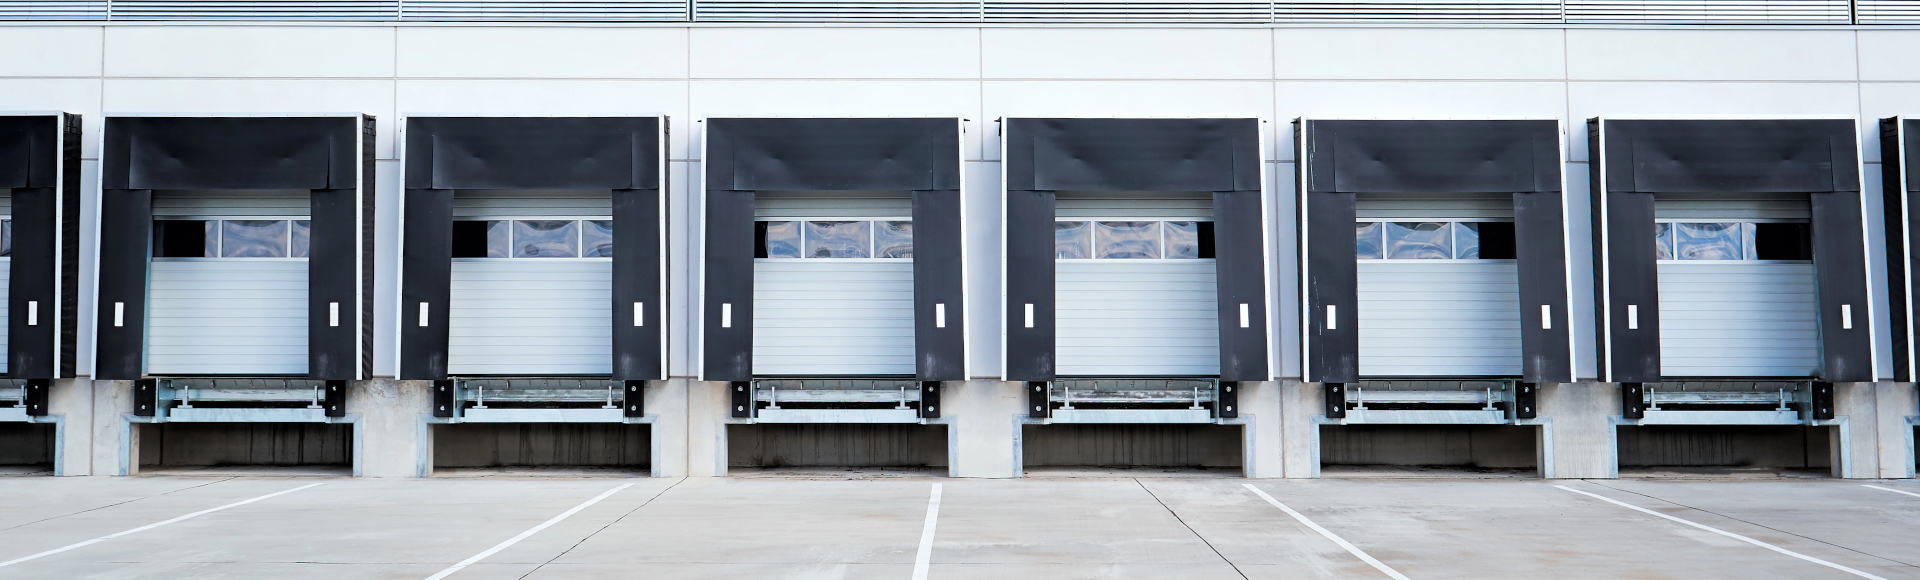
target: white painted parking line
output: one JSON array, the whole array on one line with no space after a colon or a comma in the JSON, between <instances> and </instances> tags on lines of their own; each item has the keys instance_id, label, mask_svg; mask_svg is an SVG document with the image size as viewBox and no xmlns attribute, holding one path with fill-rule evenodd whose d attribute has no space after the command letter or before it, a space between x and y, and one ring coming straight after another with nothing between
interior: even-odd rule
<instances>
[{"instance_id":1,"label":"white painted parking line","mask_svg":"<svg viewBox=\"0 0 1920 580\"><path fill-rule=\"evenodd\" d=\"M1350 553L1388 576L1397 580L1410 580L1406 576L1367 554L1352 544L1335 534L1313 522L1298 512L1286 506L1251 484L1242 485L1269 503L1338 545Z\"/></svg>"},{"instance_id":2,"label":"white painted parking line","mask_svg":"<svg viewBox=\"0 0 1920 580\"><path fill-rule=\"evenodd\" d=\"M1862 484L1865 487L1885 491L1901 494L1917 497L1920 497L1920 493L1916 493L1898 490L1890 488L1873 485Z\"/></svg>"},{"instance_id":3,"label":"white painted parking line","mask_svg":"<svg viewBox=\"0 0 1920 580\"><path fill-rule=\"evenodd\" d=\"M1888 580L1882 577L1842 565L1803 554L1745 536L1704 525L1588 492L1575 489L1562 485L1554 485L1560 489L1587 496L1644 513L1741 541L1785 555L1845 572L1864 578L1879 580Z\"/></svg>"},{"instance_id":4,"label":"white painted parking line","mask_svg":"<svg viewBox=\"0 0 1920 580\"><path fill-rule=\"evenodd\" d=\"M152 524L76 543L50 550L0 563L0 568L79 548L116 538L133 534L208 514L298 491L322 485L324 483L314 483L220 506L188 514Z\"/></svg>"},{"instance_id":5,"label":"white painted parking line","mask_svg":"<svg viewBox=\"0 0 1920 580\"><path fill-rule=\"evenodd\" d=\"M608 497L617 492L632 486L632 482L612 488L542 523L488 549L449 567L427 578L427 580L440 580L484 559L533 535Z\"/></svg>"},{"instance_id":6,"label":"white painted parking line","mask_svg":"<svg viewBox=\"0 0 1920 580\"><path fill-rule=\"evenodd\" d=\"M928 507L923 527L923 534L918 548L913 576L913 580L924 580L928 578L931 556L942 492L942 486L939 482L932 485Z\"/></svg>"}]
</instances>

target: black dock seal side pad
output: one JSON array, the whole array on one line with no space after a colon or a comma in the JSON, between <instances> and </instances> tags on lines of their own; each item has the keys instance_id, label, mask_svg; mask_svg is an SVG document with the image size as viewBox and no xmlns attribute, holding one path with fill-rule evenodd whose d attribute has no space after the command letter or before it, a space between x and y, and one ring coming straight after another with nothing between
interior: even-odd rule
<instances>
[{"instance_id":1,"label":"black dock seal side pad","mask_svg":"<svg viewBox=\"0 0 1920 580\"><path fill-rule=\"evenodd\" d=\"M1594 122L1605 178L1595 171L1595 210L1606 210L1606 223L1595 211L1596 256L1604 252L1609 261L1596 271L1603 313L1611 306L1611 337L1603 324L1601 345L1611 345L1612 360L1604 361L1614 382L1659 382L1658 279L1653 248L1653 198L1661 193L1804 193L1810 195L1823 362L1819 379L1835 382L1874 381L1865 235L1856 126L1855 120L1624 120L1600 119ZM1626 305L1637 305L1639 330L1626 330Z\"/></svg>"},{"instance_id":2,"label":"black dock seal side pad","mask_svg":"<svg viewBox=\"0 0 1920 580\"><path fill-rule=\"evenodd\" d=\"M1210 197L1214 200L1221 359L1219 379L1230 381L1270 380L1266 302L1264 209L1259 119L1116 119L1014 118L1005 120L1006 214L1006 380L1045 381L1056 378L1053 237L1055 199L1058 191L1158 191ZM1026 325L1028 305L1033 309L1033 326ZM1243 305L1248 315L1242 326L1240 313Z\"/></svg>"},{"instance_id":3,"label":"black dock seal side pad","mask_svg":"<svg viewBox=\"0 0 1920 580\"><path fill-rule=\"evenodd\" d=\"M0 116L0 189L12 189L12 217L10 277L5 299L11 316L2 331L7 332L7 378L38 380L73 376L73 352L77 277L67 278L70 268L77 274L79 133L67 130L78 123L78 115L45 114L37 115ZM45 415L44 400L38 412L29 404L29 415ZM27 315L31 307L36 314L30 319Z\"/></svg>"}]
</instances>

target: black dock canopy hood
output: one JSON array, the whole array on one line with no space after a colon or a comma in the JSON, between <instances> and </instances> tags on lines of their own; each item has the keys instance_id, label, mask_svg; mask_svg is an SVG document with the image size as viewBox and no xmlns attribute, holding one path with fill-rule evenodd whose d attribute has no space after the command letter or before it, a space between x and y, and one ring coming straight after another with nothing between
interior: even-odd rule
<instances>
[{"instance_id":1,"label":"black dock canopy hood","mask_svg":"<svg viewBox=\"0 0 1920 580\"><path fill-rule=\"evenodd\" d=\"M364 301L373 294L373 142L375 120L367 115L348 114L323 116L201 116L107 117L104 134L99 225L96 379L138 379L143 375L144 326L154 189L295 189L311 191L311 241L309 257L309 377L320 380L356 380L371 376L372 310ZM330 321L331 305L339 304L340 324Z\"/></svg>"},{"instance_id":2,"label":"black dock canopy hood","mask_svg":"<svg viewBox=\"0 0 1920 580\"><path fill-rule=\"evenodd\" d=\"M1220 377L1223 381L1261 381L1270 379L1262 174L1259 119L1178 119L1010 118L1004 124L1006 192L1005 285L1005 380L1046 381L1056 379L1055 266L1055 194L1062 191L1130 191L1191 192L1212 197L1220 332ZM1032 305L1032 327L1026 325L1026 305Z\"/></svg>"},{"instance_id":3,"label":"black dock canopy hood","mask_svg":"<svg viewBox=\"0 0 1920 580\"><path fill-rule=\"evenodd\" d=\"M399 375L400 379L446 380L448 370L453 210L455 190L524 189L530 190L611 189L614 232L612 307L612 380L658 380L666 378L665 229L664 165L666 118L654 116L630 117L410 117L405 120L405 194L403 225L401 328Z\"/></svg>"},{"instance_id":4,"label":"black dock canopy hood","mask_svg":"<svg viewBox=\"0 0 1920 580\"><path fill-rule=\"evenodd\" d=\"M1657 193L1711 194L1804 193L1811 197L1813 263L1817 269L1817 302L1822 365L1818 379L1839 382L1875 380L1870 298L1867 286L1867 255L1856 120L1844 119L1635 120L1595 118L1589 121L1590 148L1594 157L1592 178L1600 368L1604 382L1660 382L1661 364L1658 274L1656 267L1654 200ZM1629 309L1638 314L1629 321Z\"/></svg>"},{"instance_id":5,"label":"black dock canopy hood","mask_svg":"<svg viewBox=\"0 0 1920 580\"><path fill-rule=\"evenodd\" d=\"M12 190L12 249L9 269L7 378L38 380L73 377L76 371L75 348L77 335L79 212L81 116L62 113L0 115L0 189ZM30 400L29 415L45 415L44 403L35 410Z\"/></svg>"},{"instance_id":6,"label":"black dock canopy hood","mask_svg":"<svg viewBox=\"0 0 1920 580\"><path fill-rule=\"evenodd\" d=\"M1880 120L1880 144L1882 153L1883 201L1888 268L1888 283L1892 341L1891 379L1902 382L1913 381L1917 357L1914 335L1913 289L1910 278L1916 270L1916 253L1913 248L1916 236L1914 229L1920 222L1914 218L1920 214L1920 208L1916 208L1916 172L1920 166L1910 153L1920 142L1915 140L1920 121L1898 117Z\"/></svg>"},{"instance_id":7,"label":"black dock canopy hood","mask_svg":"<svg viewBox=\"0 0 1920 580\"><path fill-rule=\"evenodd\" d=\"M715 118L705 120L704 259L700 377L711 382L752 380L753 311L754 203L756 191L836 191L881 190L912 191L914 328L916 379L923 381L965 380L965 324L935 325L935 305L945 304L949 320L965 320L960 183L960 120L956 118Z\"/></svg>"},{"instance_id":8,"label":"black dock canopy hood","mask_svg":"<svg viewBox=\"0 0 1920 580\"><path fill-rule=\"evenodd\" d=\"M1300 268L1307 282L1302 343L1306 382L1348 383L1359 381L1358 280L1355 236L1357 194L1512 194L1519 281L1523 380L1529 382L1568 382L1573 381L1566 237L1559 122L1551 120L1302 120L1296 126L1302 204Z\"/></svg>"}]
</instances>

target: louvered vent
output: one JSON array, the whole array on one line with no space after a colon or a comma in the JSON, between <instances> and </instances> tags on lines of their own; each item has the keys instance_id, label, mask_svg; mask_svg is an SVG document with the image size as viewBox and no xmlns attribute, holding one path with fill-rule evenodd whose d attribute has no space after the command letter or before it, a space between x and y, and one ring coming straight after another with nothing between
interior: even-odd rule
<instances>
[{"instance_id":1,"label":"louvered vent","mask_svg":"<svg viewBox=\"0 0 1920 580\"><path fill-rule=\"evenodd\" d=\"M391 20L397 17L399 10L399 0L375 1L306 1L277 0L245 2L219 1L181 1L119 0L112 3L111 20Z\"/></svg>"},{"instance_id":2,"label":"louvered vent","mask_svg":"<svg viewBox=\"0 0 1920 580\"><path fill-rule=\"evenodd\" d=\"M1920 0L1856 0L1856 7L1859 24L1911 24L1920 23Z\"/></svg>"},{"instance_id":3,"label":"louvered vent","mask_svg":"<svg viewBox=\"0 0 1920 580\"><path fill-rule=\"evenodd\" d=\"M101 20L107 17L107 1L0 1L0 20L20 21L25 20Z\"/></svg>"},{"instance_id":4,"label":"louvered vent","mask_svg":"<svg viewBox=\"0 0 1920 580\"><path fill-rule=\"evenodd\" d=\"M1265 1L1166 2L1131 2L1096 0L1074 1L1024 0L986 0L985 5L985 21L997 23L1033 22L1038 23L1176 23L1259 24L1272 22L1272 3Z\"/></svg>"},{"instance_id":5,"label":"louvered vent","mask_svg":"<svg viewBox=\"0 0 1920 580\"><path fill-rule=\"evenodd\" d=\"M1331 0L1283 1L1275 2L1276 22L1385 22L1408 23L1559 23L1561 19L1561 4L1557 1L1517 0Z\"/></svg>"},{"instance_id":6,"label":"louvered vent","mask_svg":"<svg viewBox=\"0 0 1920 580\"><path fill-rule=\"evenodd\" d=\"M979 22L981 13L981 3L976 1L919 0L865 1L705 0L694 2L695 21L721 22Z\"/></svg>"},{"instance_id":7,"label":"louvered vent","mask_svg":"<svg viewBox=\"0 0 1920 580\"><path fill-rule=\"evenodd\" d=\"M502 0L482 1L407 0L401 3L401 19L406 20L435 21L685 21L688 16L688 3L684 1L663 0L653 1L508 1Z\"/></svg>"},{"instance_id":8,"label":"louvered vent","mask_svg":"<svg viewBox=\"0 0 1920 580\"><path fill-rule=\"evenodd\" d=\"M1849 24L1851 18L1849 2L1844 0L1566 0L1567 21L1573 23L1731 24L1750 23L1767 24Z\"/></svg>"}]
</instances>

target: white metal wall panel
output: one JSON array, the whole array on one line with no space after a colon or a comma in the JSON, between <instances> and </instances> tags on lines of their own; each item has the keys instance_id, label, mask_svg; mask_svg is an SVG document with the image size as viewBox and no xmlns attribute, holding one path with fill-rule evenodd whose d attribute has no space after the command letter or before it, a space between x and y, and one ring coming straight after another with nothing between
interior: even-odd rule
<instances>
[{"instance_id":1,"label":"white metal wall panel","mask_svg":"<svg viewBox=\"0 0 1920 580\"><path fill-rule=\"evenodd\" d=\"M1404 260L1400 261L1360 260L1358 267L1358 316L1360 374L1370 377L1403 376L1446 377L1518 376L1523 372L1517 266L1514 260Z\"/></svg>"},{"instance_id":2,"label":"white metal wall panel","mask_svg":"<svg viewBox=\"0 0 1920 580\"><path fill-rule=\"evenodd\" d=\"M689 3L683 0L641 1L609 0L565 1L542 0L528 1L496 0L461 1L435 0L410 0L400 3L401 20L434 21L679 21L687 19Z\"/></svg>"},{"instance_id":3,"label":"white metal wall panel","mask_svg":"<svg viewBox=\"0 0 1920 580\"><path fill-rule=\"evenodd\" d=\"M761 259L754 263L753 348L753 374L775 376L817 375L837 376L892 375L915 375L912 260Z\"/></svg>"},{"instance_id":4,"label":"white metal wall panel","mask_svg":"<svg viewBox=\"0 0 1920 580\"><path fill-rule=\"evenodd\" d=\"M1852 13L1848 0L1567 0L1565 4L1566 21L1570 23L1646 23L1679 24L1795 23L1808 24L1851 24Z\"/></svg>"},{"instance_id":5,"label":"white metal wall panel","mask_svg":"<svg viewBox=\"0 0 1920 580\"><path fill-rule=\"evenodd\" d=\"M294 375L308 373L308 262L300 259L204 259L162 260L151 263L149 283L147 373L158 375L210 374Z\"/></svg>"},{"instance_id":6,"label":"white metal wall panel","mask_svg":"<svg viewBox=\"0 0 1920 580\"><path fill-rule=\"evenodd\" d=\"M1067 260L1056 262L1056 355L1058 376L1210 376L1219 374L1219 344L1216 267L1214 260L1113 260Z\"/></svg>"},{"instance_id":7,"label":"white metal wall panel","mask_svg":"<svg viewBox=\"0 0 1920 580\"><path fill-rule=\"evenodd\" d=\"M1561 4L1557 1L1525 0L1308 0L1308 1L1275 1L1275 20L1279 22L1396 22L1439 23L1557 23L1561 21Z\"/></svg>"},{"instance_id":8,"label":"white metal wall panel","mask_svg":"<svg viewBox=\"0 0 1920 580\"><path fill-rule=\"evenodd\" d=\"M453 216L457 219L492 218L593 218L608 219L611 215L611 192L592 194L579 190L534 191L512 190L461 190L455 194Z\"/></svg>"},{"instance_id":9,"label":"white metal wall panel","mask_svg":"<svg viewBox=\"0 0 1920 580\"><path fill-rule=\"evenodd\" d=\"M218 190L196 191L174 190L155 193L153 200L153 213L156 218L180 217L229 218L235 219L302 218L311 215L310 193L303 190Z\"/></svg>"},{"instance_id":10,"label":"white metal wall panel","mask_svg":"<svg viewBox=\"0 0 1920 580\"><path fill-rule=\"evenodd\" d=\"M1810 263L1766 263L1747 261L1702 261L1663 262L1658 264L1662 375L1670 377L1803 377L1816 375L1821 362L1814 266Z\"/></svg>"},{"instance_id":11,"label":"white metal wall panel","mask_svg":"<svg viewBox=\"0 0 1920 580\"><path fill-rule=\"evenodd\" d=\"M0 20L101 20L106 18L109 3L105 1L39 0L37 1L0 1Z\"/></svg>"},{"instance_id":12,"label":"white metal wall panel","mask_svg":"<svg viewBox=\"0 0 1920 580\"><path fill-rule=\"evenodd\" d=\"M454 260L451 273L448 372L455 375L605 375L611 374L612 280L611 259L478 259Z\"/></svg>"}]
</instances>

